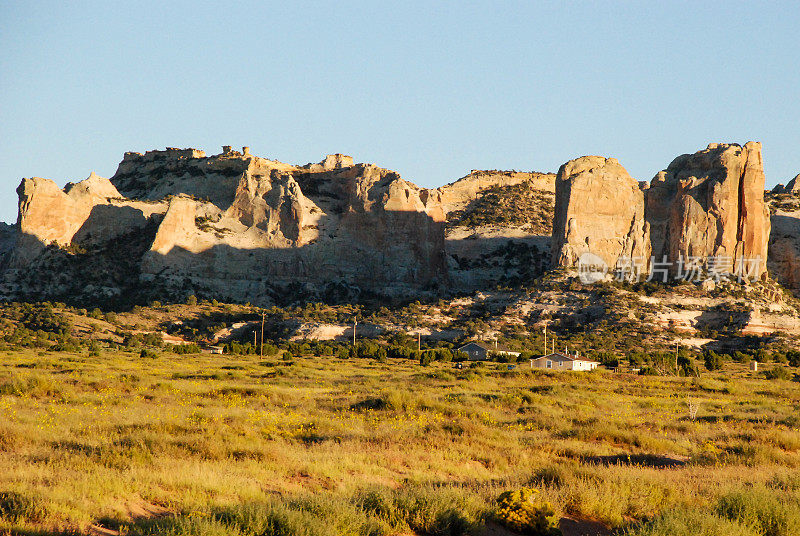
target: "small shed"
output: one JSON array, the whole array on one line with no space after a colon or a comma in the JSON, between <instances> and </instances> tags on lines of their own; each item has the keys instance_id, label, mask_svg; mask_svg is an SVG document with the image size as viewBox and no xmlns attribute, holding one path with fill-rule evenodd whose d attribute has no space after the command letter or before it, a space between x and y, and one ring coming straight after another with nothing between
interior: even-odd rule
<instances>
[{"instance_id":1,"label":"small shed","mask_svg":"<svg viewBox=\"0 0 800 536\"><path fill-rule=\"evenodd\" d=\"M758 370L758 362L754 360L750 362L750 370L754 372L757 372Z\"/></svg>"},{"instance_id":2,"label":"small shed","mask_svg":"<svg viewBox=\"0 0 800 536\"><path fill-rule=\"evenodd\" d=\"M224 350L222 346L210 346L209 348L211 353L214 354L223 354L223 350Z\"/></svg>"}]
</instances>

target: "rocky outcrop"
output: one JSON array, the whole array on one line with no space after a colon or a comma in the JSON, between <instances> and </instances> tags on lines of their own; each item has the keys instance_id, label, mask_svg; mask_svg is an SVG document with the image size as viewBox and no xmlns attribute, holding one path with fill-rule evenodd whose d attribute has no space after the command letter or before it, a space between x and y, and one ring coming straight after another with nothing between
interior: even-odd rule
<instances>
[{"instance_id":1,"label":"rocky outcrop","mask_svg":"<svg viewBox=\"0 0 800 536\"><path fill-rule=\"evenodd\" d=\"M263 296L274 296L298 284L313 294L324 293L328 287L345 288L349 292L408 296L447 282L444 252L444 224L440 207L423 201L420 188L403 180L396 173L370 165L363 164L320 171L304 168L288 169L257 161L241 177L228 208L184 198L173 199L156 236L153 249L144 256L143 277L205 287L232 299L257 302Z\"/></svg>"},{"instance_id":2,"label":"rocky outcrop","mask_svg":"<svg viewBox=\"0 0 800 536\"><path fill-rule=\"evenodd\" d=\"M777 208L771 218L771 230L769 244L768 269L772 277L786 287L796 292L800 290L800 210L786 210Z\"/></svg>"},{"instance_id":3,"label":"rocky outcrop","mask_svg":"<svg viewBox=\"0 0 800 536\"><path fill-rule=\"evenodd\" d=\"M73 245L87 246L100 242L106 242L134 229L144 227L152 216L163 214L166 206L160 203L149 203L125 200L109 180L93 173L85 180L75 184L70 183L62 190L51 180L39 178L23 179L17 190L19 198L19 212L17 226L19 234L19 242L12 255L11 266L22 267L48 245L54 245L62 247Z\"/></svg>"},{"instance_id":4,"label":"rocky outcrop","mask_svg":"<svg viewBox=\"0 0 800 536\"><path fill-rule=\"evenodd\" d=\"M178 296L193 293L231 300L266 304L293 296L348 298L367 295L399 297L419 296L449 282L444 251L444 217L439 194L403 180L397 173L367 164L355 164L347 155L329 155L319 164L295 166L251 155L246 147L241 153L226 146L221 154L207 157L203 151L189 148L126 154L111 180L94 177L61 190L51 180L25 179L20 187L19 242L11 256L18 268L40 257L48 245L57 246L55 251L76 252L86 260L124 234L148 227L149 246L133 260L137 267L134 274L127 265L128 280L141 280L143 287Z\"/></svg>"},{"instance_id":5,"label":"rocky outcrop","mask_svg":"<svg viewBox=\"0 0 800 536\"><path fill-rule=\"evenodd\" d=\"M744 147L734 144L711 144L704 151L678 157L663 171L658 173L647 188L640 191L635 182L615 160L588 156L563 165L557 180L553 243L553 263L557 266L574 266L579 255L586 252L594 253L610 265L621 257L650 259L659 263L666 262L674 274L688 263L696 263L701 269L727 273L742 273L753 279L764 277L770 228L769 212L764 201L764 178L761 144L749 141Z\"/></svg>"},{"instance_id":6,"label":"rocky outcrop","mask_svg":"<svg viewBox=\"0 0 800 536\"><path fill-rule=\"evenodd\" d=\"M493 188L504 188L522 184L528 184L534 189L551 193L555 191L555 174L550 173L506 171L486 170L472 170L469 174L454 182L441 187L437 189L441 197L442 209L448 214L463 210L480 197L482 193Z\"/></svg>"},{"instance_id":7,"label":"rocky outcrop","mask_svg":"<svg viewBox=\"0 0 800 536\"><path fill-rule=\"evenodd\" d=\"M354 160L352 156L337 153L335 154L327 155L325 159L318 164L311 164L305 166L314 171L328 171L355 166Z\"/></svg>"},{"instance_id":8,"label":"rocky outcrop","mask_svg":"<svg viewBox=\"0 0 800 536\"><path fill-rule=\"evenodd\" d=\"M267 304L304 299L346 300L425 297L447 289L458 292L529 282L551 265L573 267L582 253L593 253L611 268L635 260L646 273L649 259L696 258L707 265L710 259L726 259L715 269L732 271L741 259L765 258L770 225L763 198L764 176L759 143L742 146L714 144L696 154L680 156L648 184L637 183L615 159L586 156L564 164L557 175L531 172L474 171L460 180L437 189L420 188L392 171L370 164L358 164L345 154L328 155L319 163L297 166L255 156L245 146L241 152L224 145L222 153L210 156L197 149L176 149L126 154L111 180L95 176L61 189L47 179L25 179L19 187L20 209L16 227L0 230L0 296L64 300L82 295L120 300L179 298L192 294L226 300ZM798 234L794 219L777 222L770 268L785 281L800 285L800 249L785 237ZM750 275L762 277L763 268Z\"/></svg>"},{"instance_id":9,"label":"rocky outcrop","mask_svg":"<svg viewBox=\"0 0 800 536\"><path fill-rule=\"evenodd\" d=\"M715 271L734 273L738 270L748 270L751 278L761 278L766 271L767 250L770 227L769 213L764 200L764 173L760 143L748 142L744 147L734 144L710 144L706 150L676 158L666 169L654 178L648 191L648 218L650 225L653 256L659 260L665 258L676 266L679 259L693 259L707 268L711 262Z\"/></svg>"},{"instance_id":10,"label":"rocky outcrop","mask_svg":"<svg viewBox=\"0 0 800 536\"><path fill-rule=\"evenodd\" d=\"M785 185L783 183L779 183L768 192L772 195L778 195L782 194L797 195L800 191L800 174L798 174Z\"/></svg>"},{"instance_id":11,"label":"rocky outcrop","mask_svg":"<svg viewBox=\"0 0 800 536\"><path fill-rule=\"evenodd\" d=\"M631 177L616 159L596 156L586 156L568 162L560 167L556 180L556 196L552 241L552 261L555 266L575 266L582 254L591 253L599 257L608 267L613 268L625 259L637 258L641 261L649 257L649 246L644 215L645 210L644 197L637 181Z\"/></svg>"},{"instance_id":12,"label":"rocky outcrop","mask_svg":"<svg viewBox=\"0 0 800 536\"><path fill-rule=\"evenodd\" d=\"M44 244L68 245L87 219L94 206L107 203L109 199L121 197L119 193L109 181L92 173L89 178L75 185L70 184L63 190L50 180L36 177L23 180L17 190L19 198L19 207L18 226L22 234L35 236Z\"/></svg>"},{"instance_id":13,"label":"rocky outcrop","mask_svg":"<svg viewBox=\"0 0 800 536\"><path fill-rule=\"evenodd\" d=\"M800 173L788 182L781 193L796 194L800 193Z\"/></svg>"}]
</instances>

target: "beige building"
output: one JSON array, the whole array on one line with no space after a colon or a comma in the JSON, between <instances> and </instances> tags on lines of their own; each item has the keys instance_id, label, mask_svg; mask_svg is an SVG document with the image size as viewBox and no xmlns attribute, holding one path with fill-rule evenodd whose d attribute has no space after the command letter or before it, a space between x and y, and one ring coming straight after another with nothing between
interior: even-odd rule
<instances>
[{"instance_id":1,"label":"beige building","mask_svg":"<svg viewBox=\"0 0 800 536\"><path fill-rule=\"evenodd\" d=\"M594 361L583 358L580 358L576 355L571 356L560 353L553 353L536 358L530 360L531 368L535 368L553 370L592 371L601 363Z\"/></svg>"}]
</instances>

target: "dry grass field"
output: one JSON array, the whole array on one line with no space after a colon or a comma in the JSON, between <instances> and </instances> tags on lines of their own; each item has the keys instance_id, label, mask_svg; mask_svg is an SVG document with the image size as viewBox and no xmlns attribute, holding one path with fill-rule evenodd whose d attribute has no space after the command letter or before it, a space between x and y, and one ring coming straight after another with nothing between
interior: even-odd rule
<instances>
[{"instance_id":1,"label":"dry grass field","mask_svg":"<svg viewBox=\"0 0 800 536\"><path fill-rule=\"evenodd\" d=\"M639 376L599 371L588 373L547 373L492 363L457 370L452 362L427 365L404 359L377 360L308 356L260 361L256 356L158 354L145 359L134 353L104 351L98 355L22 350L0 352L0 534L334 535L501 533L498 497L506 491L536 488L536 501L551 503L554 517L599 521L613 533L655 536L687 534L788 536L800 534L800 383L766 379L735 363L698 378Z\"/></svg>"}]
</instances>

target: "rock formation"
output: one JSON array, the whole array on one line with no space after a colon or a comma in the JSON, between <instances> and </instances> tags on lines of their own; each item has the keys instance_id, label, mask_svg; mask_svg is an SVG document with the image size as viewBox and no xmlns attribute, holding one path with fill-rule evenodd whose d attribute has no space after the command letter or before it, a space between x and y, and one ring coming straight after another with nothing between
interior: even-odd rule
<instances>
[{"instance_id":1,"label":"rock formation","mask_svg":"<svg viewBox=\"0 0 800 536\"><path fill-rule=\"evenodd\" d=\"M631 177L616 159L596 156L585 156L568 162L560 167L556 180L555 209L552 240L552 263L557 266L575 266L583 253L591 253L601 258L606 265L612 269L626 259L638 259L640 263L649 257L649 245L646 239L644 196L637 181Z\"/></svg>"},{"instance_id":2,"label":"rock formation","mask_svg":"<svg viewBox=\"0 0 800 536\"><path fill-rule=\"evenodd\" d=\"M778 183L777 185L773 187L774 188L768 192L773 195L779 194L783 194L786 190L786 186L782 183Z\"/></svg>"},{"instance_id":3,"label":"rock formation","mask_svg":"<svg viewBox=\"0 0 800 536\"><path fill-rule=\"evenodd\" d=\"M712 144L697 153L678 157L665 170L657 174L646 189L640 191L636 183L615 160L598 157L586 157L569 162L561 168L557 181L553 241L553 263L557 266L574 266L580 253L590 252L599 256L611 266L620 257L641 257L660 263L665 260L673 273L680 269L679 261L697 263L701 268L728 273L743 272L751 278L761 278L765 273L770 224L769 213L764 201L764 175L760 143L750 142L743 147L733 144Z\"/></svg>"},{"instance_id":4,"label":"rock formation","mask_svg":"<svg viewBox=\"0 0 800 536\"><path fill-rule=\"evenodd\" d=\"M95 205L108 203L109 199L121 197L110 181L92 173L89 178L75 185L69 184L62 190L51 180L40 178L23 179L17 190L19 198L19 209L18 226L22 234L35 236L44 244L68 245L86 221Z\"/></svg>"},{"instance_id":5,"label":"rock formation","mask_svg":"<svg viewBox=\"0 0 800 536\"><path fill-rule=\"evenodd\" d=\"M172 281L190 280L192 285L203 285L232 292L235 299L261 295L300 284L322 289L329 284L347 285L359 292L397 295L434 287L447 281L443 247L444 220L441 211L435 204L423 202L423 190L403 180L395 173L372 165L334 166L323 164L291 169L253 158L230 198L219 193L220 204L194 201L184 197L173 198L150 251L143 261L144 278L165 277Z\"/></svg>"},{"instance_id":6,"label":"rock formation","mask_svg":"<svg viewBox=\"0 0 800 536\"><path fill-rule=\"evenodd\" d=\"M772 195L788 194L793 195L797 195L800 191L800 174L798 174L785 185L783 183L779 183L768 192Z\"/></svg>"},{"instance_id":7,"label":"rock formation","mask_svg":"<svg viewBox=\"0 0 800 536\"><path fill-rule=\"evenodd\" d=\"M800 291L800 211L787 211L779 209L771 217L771 231L769 245L768 267L771 276L786 287L795 291Z\"/></svg>"},{"instance_id":8,"label":"rock formation","mask_svg":"<svg viewBox=\"0 0 800 536\"><path fill-rule=\"evenodd\" d=\"M796 194L800 193L800 173L788 182L781 193Z\"/></svg>"},{"instance_id":9,"label":"rock formation","mask_svg":"<svg viewBox=\"0 0 800 536\"><path fill-rule=\"evenodd\" d=\"M23 179L17 190L19 198L19 212L17 226L19 233L19 243L12 254L11 265L20 268L41 252L46 245L66 246L77 244L84 246L99 242L105 242L130 231L144 226L153 215L163 214L166 207L163 203L149 203L124 199L109 180L92 173L87 179L76 184L70 183L62 190L51 180L39 178Z\"/></svg>"},{"instance_id":10,"label":"rock formation","mask_svg":"<svg viewBox=\"0 0 800 536\"><path fill-rule=\"evenodd\" d=\"M744 147L734 144L710 144L706 149L691 155L681 155L654 178L648 191L648 210L646 216L650 225L653 256L658 260L666 258L675 266L679 259L694 259L707 268L712 261L716 271L733 273L740 269L749 270L751 278L760 278L766 271L767 248L770 228L769 213L764 200L764 185L765 181L760 143L748 142Z\"/></svg>"},{"instance_id":11,"label":"rock formation","mask_svg":"<svg viewBox=\"0 0 800 536\"><path fill-rule=\"evenodd\" d=\"M111 180L95 176L61 189L46 178L24 179L19 188L19 217L15 227L0 227L0 298L74 301L106 299L128 304L131 300L183 298L190 294L264 305L301 299L419 298L447 291L462 292L531 281L551 265L573 267L583 253L594 253L610 268L634 263L645 273L661 260L695 259L707 269L713 258L716 270L734 272L742 261L761 259L760 266L747 265L750 277L763 277L771 221L763 198L764 178L760 144L751 142L744 146L713 144L703 151L678 157L649 183L638 183L615 159L589 156L566 162L556 174L508 171L477 171L438 189L420 188L392 171L370 164L357 164L348 155L329 155L320 162L298 166L255 156L245 146L240 152L227 145L220 154L208 156L201 150L172 148L144 153L127 152ZM800 290L800 214L788 213L788 204L774 216L769 267L779 280Z\"/></svg>"},{"instance_id":12,"label":"rock formation","mask_svg":"<svg viewBox=\"0 0 800 536\"><path fill-rule=\"evenodd\" d=\"M552 193L555 189L555 174L549 173L505 171L487 170L472 170L469 174L454 182L438 188L440 194L443 210L449 214L466 209L468 205L478 199L483 192L496 187L504 188L522 184L528 184L534 189Z\"/></svg>"},{"instance_id":13,"label":"rock formation","mask_svg":"<svg viewBox=\"0 0 800 536\"><path fill-rule=\"evenodd\" d=\"M87 259L118 237L146 227L153 230L147 249L140 252L132 279L177 296L194 292L231 300L270 304L275 297L295 293L319 297L331 292L347 295L417 296L449 282L444 251L444 217L438 192L419 188L393 172L370 164L353 164L351 156L330 155L318 165L294 166L225 148L221 154L209 157L197 149L170 149L145 153L126 153L115 175L109 180L92 175L89 179L61 190L51 180L25 179L20 186L19 242L11 253L10 266L18 271L41 256L49 244L62 249L79 248Z\"/></svg>"}]
</instances>

